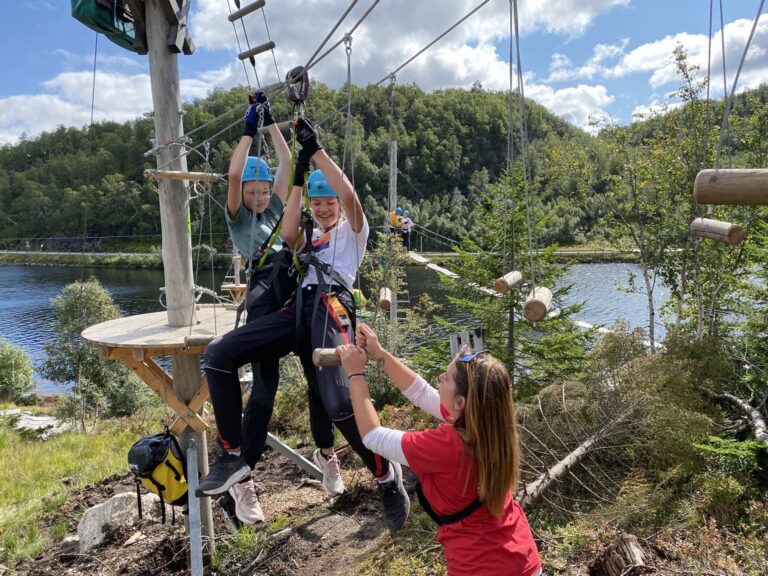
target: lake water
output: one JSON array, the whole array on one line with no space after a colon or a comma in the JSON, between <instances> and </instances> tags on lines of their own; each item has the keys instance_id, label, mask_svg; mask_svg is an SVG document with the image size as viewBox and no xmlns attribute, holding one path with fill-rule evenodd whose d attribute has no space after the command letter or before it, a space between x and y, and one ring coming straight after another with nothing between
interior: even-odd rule
<instances>
[{"instance_id":1,"label":"lake water","mask_svg":"<svg viewBox=\"0 0 768 576\"><path fill-rule=\"evenodd\" d=\"M163 310L159 301L160 287L164 285L163 272L156 270L31 266L0 266L0 337L25 350L36 365L46 357L43 346L51 337L50 323L53 313L50 301L69 283L94 277L108 290L124 315L132 315ZM617 289L617 285L626 284L629 273L639 274L639 266L628 263L575 264L560 281L561 285L571 284L572 288L564 303L586 302L585 306L574 318L593 324L609 325L620 317L626 319L630 327L644 327L647 321L645 296L641 294L629 294ZM442 315L452 319L458 313L448 305L447 293L440 283L435 272L422 267L408 267L408 283L412 302L425 290L437 302L443 305ZM39 391L45 394L63 392L62 386L46 380L35 374ZM217 273L213 278L210 271L198 275L197 283L206 286L220 286L224 273ZM668 292L659 289L657 307L668 298ZM657 326L657 340L663 339L664 331L662 326Z\"/></svg>"}]
</instances>

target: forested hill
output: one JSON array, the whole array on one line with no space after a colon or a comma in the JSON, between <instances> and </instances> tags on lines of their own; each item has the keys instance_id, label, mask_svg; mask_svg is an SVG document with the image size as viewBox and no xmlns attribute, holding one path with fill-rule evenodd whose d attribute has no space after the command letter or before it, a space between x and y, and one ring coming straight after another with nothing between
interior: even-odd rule
<instances>
[{"instance_id":1,"label":"forested hill","mask_svg":"<svg viewBox=\"0 0 768 576\"><path fill-rule=\"evenodd\" d=\"M427 93L414 85L353 88L352 127L345 143L347 92L313 84L308 103L308 116L321 124L321 142L339 160L345 147L354 159L354 180L375 220L383 217L383 206L387 194L390 132L398 139L399 192L405 206L422 207L424 218L448 218L445 203L469 206L477 202L480 192L506 168L508 144L508 116L512 118L514 155L519 155L519 101L504 92L487 92L478 85L470 90L451 89ZM159 208L153 182L143 178L143 169L156 167L155 158L144 154L153 147L153 119L143 118L124 123L103 122L84 129L64 128L0 148L0 237L6 247L30 239L83 236L84 230L93 240L102 237L124 237L107 243L118 247L127 237L147 237L152 244L160 232ZM225 174L231 151L241 132L246 89L213 92L208 97L185 106L184 127L197 149L188 156L189 170L206 171L204 142L210 137L209 169ZM534 164L547 150L568 141L587 143L591 137L561 120L536 103L526 101L528 137ZM290 117L290 104L282 95L273 97L273 108L279 121ZM226 231L220 209L213 209L213 229L220 233ZM213 185L213 196L222 202L226 194L223 183ZM445 232L462 223L435 221L435 226ZM203 211L193 206L193 225Z\"/></svg>"}]
</instances>

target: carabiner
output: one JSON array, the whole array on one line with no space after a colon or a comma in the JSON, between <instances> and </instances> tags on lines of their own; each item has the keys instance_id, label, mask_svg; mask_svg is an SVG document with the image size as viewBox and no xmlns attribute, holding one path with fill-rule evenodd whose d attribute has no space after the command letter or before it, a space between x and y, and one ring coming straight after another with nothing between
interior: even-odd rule
<instances>
[{"instance_id":1,"label":"carabiner","mask_svg":"<svg viewBox=\"0 0 768 576\"><path fill-rule=\"evenodd\" d=\"M309 93L309 80L307 71L305 70L303 66L297 66L288 72L286 76L286 80L288 91L288 99L296 105L300 105L304 103ZM299 84L298 88L295 86Z\"/></svg>"}]
</instances>

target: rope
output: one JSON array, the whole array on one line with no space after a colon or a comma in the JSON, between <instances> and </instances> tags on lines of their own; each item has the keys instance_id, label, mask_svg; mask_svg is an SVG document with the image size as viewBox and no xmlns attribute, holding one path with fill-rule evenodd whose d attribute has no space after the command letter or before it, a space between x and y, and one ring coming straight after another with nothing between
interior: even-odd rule
<instances>
[{"instance_id":1,"label":"rope","mask_svg":"<svg viewBox=\"0 0 768 576\"><path fill-rule=\"evenodd\" d=\"M734 79L730 95L726 94L726 102L717 151L716 164L716 169L720 169L721 154L725 133L729 131L729 117L733 102L734 95L739 80L740 74L760 18L763 8L765 0L761 0L748 38ZM723 60L725 60L725 53L723 50Z\"/></svg>"},{"instance_id":2,"label":"rope","mask_svg":"<svg viewBox=\"0 0 768 576\"><path fill-rule=\"evenodd\" d=\"M93 134L93 125L95 101L97 62L98 44L98 32L95 37L93 64L91 105L90 116L88 135L88 142L87 153L89 158L91 157ZM83 237L81 247L81 254L85 255L87 233L88 213L88 202L85 202L83 221ZM91 183L91 163L88 164L86 180L90 186ZM81 281L85 281L85 263L83 259L81 266Z\"/></svg>"},{"instance_id":3,"label":"rope","mask_svg":"<svg viewBox=\"0 0 768 576\"><path fill-rule=\"evenodd\" d=\"M528 234L529 255L530 263L532 292L535 296L536 281L534 261L534 250L529 193L529 176L527 152L527 125L525 117L524 99L525 101L523 82L521 60L519 42L519 36L517 0L513 0L513 14L516 54L517 76L517 83L519 94L520 127L521 149L521 157L523 169L525 207L526 215L526 223Z\"/></svg>"}]
</instances>

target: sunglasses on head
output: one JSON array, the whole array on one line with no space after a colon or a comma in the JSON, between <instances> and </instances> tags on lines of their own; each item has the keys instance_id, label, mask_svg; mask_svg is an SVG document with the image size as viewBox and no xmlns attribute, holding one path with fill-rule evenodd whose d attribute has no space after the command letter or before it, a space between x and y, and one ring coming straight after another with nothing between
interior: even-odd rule
<instances>
[{"instance_id":1,"label":"sunglasses on head","mask_svg":"<svg viewBox=\"0 0 768 576\"><path fill-rule=\"evenodd\" d=\"M458 360L463 363L468 363L474 360L478 355L483 354L488 352L488 350L478 350L480 351L473 352L459 356Z\"/></svg>"}]
</instances>

